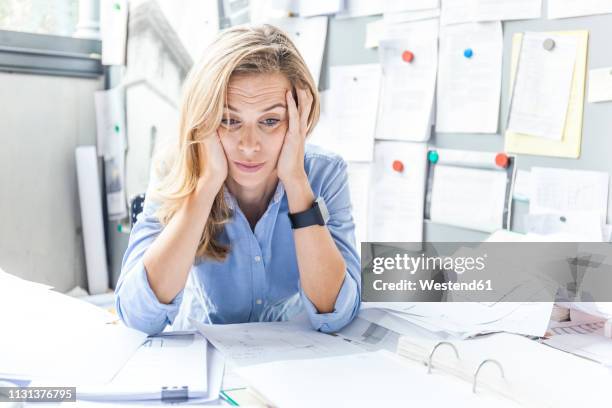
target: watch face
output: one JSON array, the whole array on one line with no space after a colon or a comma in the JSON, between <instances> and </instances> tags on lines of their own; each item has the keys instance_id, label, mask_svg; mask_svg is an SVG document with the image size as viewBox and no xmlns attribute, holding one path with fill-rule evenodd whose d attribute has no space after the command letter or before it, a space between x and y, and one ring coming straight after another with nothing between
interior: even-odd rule
<instances>
[{"instance_id":1,"label":"watch face","mask_svg":"<svg viewBox=\"0 0 612 408\"><path fill-rule=\"evenodd\" d=\"M325 224L327 224L327 223L329 219L329 213L323 197L318 197L316 201L318 205L321 215Z\"/></svg>"}]
</instances>

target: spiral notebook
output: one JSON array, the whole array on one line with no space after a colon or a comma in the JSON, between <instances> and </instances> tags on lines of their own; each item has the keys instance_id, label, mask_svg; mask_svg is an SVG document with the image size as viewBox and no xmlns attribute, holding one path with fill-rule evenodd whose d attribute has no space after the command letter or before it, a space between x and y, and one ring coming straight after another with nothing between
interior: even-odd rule
<instances>
[{"instance_id":1,"label":"spiral notebook","mask_svg":"<svg viewBox=\"0 0 612 408\"><path fill-rule=\"evenodd\" d=\"M612 377L604 366L562 351L552 348L523 336L505 333L498 333L465 340L448 340L440 341L414 336L401 336L398 345L398 355L423 363L427 368L427 375L436 376L451 376L464 380L474 393L485 391L492 392L522 405L545 407L572 407L583 406L596 407L611 406L609 391L612 381Z\"/></svg>"}]
</instances>

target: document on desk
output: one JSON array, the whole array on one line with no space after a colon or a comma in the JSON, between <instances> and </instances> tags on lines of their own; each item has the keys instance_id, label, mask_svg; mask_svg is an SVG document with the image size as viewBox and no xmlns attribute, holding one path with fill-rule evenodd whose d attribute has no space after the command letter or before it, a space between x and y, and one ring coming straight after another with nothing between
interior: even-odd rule
<instances>
[{"instance_id":1,"label":"document on desk","mask_svg":"<svg viewBox=\"0 0 612 408\"><path fill-rule=\"evenodd\" d=\"M524 36L518 64L518 71L511 97L508 127L508 131L560 141L563 136L576 60L578 42L575 38L546 33L527 32Z\"/></svg>"},{"instance_id":2,"label":"document on desk","mask_svg":"<svg viewBox=\"0 0 612 408\"><path fill-rule=\"evenodd\" d=\"M469 23L440 27L440 62L438 72L437 93L436 132L471 133L497 133L498 125L502 72L503 38L501 22L491 22L487 23ZM473 55L468 59L461 50L472 49Z\"/></svg>"},{"instance_id":3,"label":"document on desk","mask_svg":"<svg viewBox=\"0 0 612 408\"><path fill-rule=\"evenodd\" d=\"M359 348L341 339L312 329L307 322L267 322L215 325L207 325L193 319L190 319L200 333L204 336L228 359L237 366L245 366L280 360L305 359L313 359L328 356L344 355L363 351Z\"/></svg>"},{"instance_id":4,"label":"document on desk","mask_svg":"<svg viewBox=\"0 0 612 408\"><path fill-rule=\"evenodd\" d=\"M441 0L441 24L445 25L470 22L515 20L536 19L541 17L542 0Z\"/></svg>"},{"instance_id":5,"label":"document on desk","mask_svg":"<svg viewBox=\"0 0 612 408\"><path fill-rule=\"evenodd\" d=\"M505 137L505 150L512 153L527 154L546 156L576 158L580 156L581 147L585 86L589 31L583 30L579 31L553 32L547 34L575 38L578 45L573 77L562 138L558 140L520 133L507 130ZM510 88L512 91L521 52L523 37L523 33L516 33L513 38Z\"/></svg>"},{"instance_id":6,"label":"document on desk","mask_svg":"<svg viewBox=\"0 0 612 408\"><path fill-rule=\"evenodd\" d=\"M438 19L433 19L422 21L402 24L402 38L383 38L379 43L379 52L383 73L381 96L376 135L377 139L393 140L424 141L428 140L431 135L432 115L438 62Z\"/></svg>"},{"instance_id":7,"label":"document on desk","mask_svg":"<svg viewBox=\"0 0 612 408\"><path fill-rule=\"evenodd\" d=\"M52 380L58 382L98 384L108 382L121 368L146 339L146 334L124 326L116 316L105 310L81 300L50 290L16 284L0 285L0 310L2 310L3 325L7 329L0 338L0 378Z\"/></svg>"},{"instance_id":8,"label":"document on desk","mask_svg":"<svg viewBox=\"0 0 612 408\"><path fill-rule=\"evenodd\" d=\"M370 194L368 230L368 240L372 242L421 242L423 238L423 223L425 188L427 162L426 164L427 145L423 143L380 141L375 144L375 155L370 186Z\"/></svg>"},{"instance_id":9,"label":"document on desk","mask_svg":"<svg viewBox=\"0 0 612 408\"><path fill-rule=\"evenodd\" d=\"M326 114L331 121L331 138L325 143L331 150L340 154L346 161L372 161L374 141L376 126L376 115L380 90L381 73L379 64L365 64L359 65L331 66L330 71L329 110Z\"/></svg>"},{"instance_id":10,"label":"document on desk","mask_svg":"<svg viewBox=\"0 0 612 408\"><path fill-rule=\"evenodd\" d=\"M502 171L441 165L436 165L433 180L430 209L430 221L486 232L493 232L503 228L506 197L507 175Z\"/></svg>"},{"instance_id":11,"label":"document on desk","mask_svg":"<svg viewBox=\"0 0 612 408\"><path fill-rule=\"evenodd\" d=\"M548 0L548 19L556 19L592 15L612 13L612 0Z\"/></svg>"},{"instance_id":12,"label":"document on desk","mask_svg":"<svg viewBox=\"0 0 612 408\"><path fill-rule=\"evenodd\" d=\"M470 383L455 377L441 374L435 375L427 375L427 370L423 365L398 356L385 350L309 360L281 361L239 368L237 373L247 380L253 389L265 397L273 406L284 407L345 407L422 406L433 407L507 407L516 405L505 399L486 393L473 393Z\"/></svg>"},{"instance_id":13,"label":"document on desk","mask_svg":"<svg viewBox=\"0 0 612 408\"><path fill-rule=\"evenodd\" d=\"M589 71L588 102L592 103L597 102L612 101L612 67L605 68L593 69Z\"/></svg>"},{"instance_id":14,"label":"document on desk","mask_svg":"<svg viewBox=\"0 0 612 408\"><path fill-rule=\"evenodd\" d=\"M128 16L128 0L103 1L100 4L100 32L102 43L102 65L125 65L126 54Z\"/></svg>"},{"instance_id":15,"label":"document on desk","mask_svg":"<svg viewBox=\"0 0 612 408\"><path fill-rule=\"evenodd\" d=\"M208 349L208 341L197 333L177 335L165 334L149 337L142 346L138 349L121 370L109 383L92 386L77 386L77 399L89 400L126 401L161 400L163 387L183 389L187 388L185 397L189 399L207 397L209 392L208 386L211 380L207 375L207 367L215 362L207 361ZM218 364L214 368L218 371L223 371L223 366ZM211 390L217 394L219 390ZM220 377L217 371L216 376Z\"/></svg>"},{"instance_id":16,"label":"document on desk","mask_svg":"<svg viewBox=\"0 0 612 408\"><path fill-rule=\"evenodd\" d=\"M316 84L318 85L320 77L323 57L327 34L328 18L325 16L305 18L290 18L274 19L274 25L287 32L294 43L300 52L305 61Z\"/></svg>"},{"instance_id":17,"label":"document on desk","mask_svg":"<svg viewBox=\"0 0 612 408\"><path fill-rule=\"evenodd\" d=\"M368 187L370 182L372 165L371 163L353 162L349 162L347 167L348 175L348 180L352 209L352 214L355 225L355 233L357 249L360 253L361 247L361 242L367 242L368 213L369 214L368 208L369 202Z\"/></svg>"}]
</instances>

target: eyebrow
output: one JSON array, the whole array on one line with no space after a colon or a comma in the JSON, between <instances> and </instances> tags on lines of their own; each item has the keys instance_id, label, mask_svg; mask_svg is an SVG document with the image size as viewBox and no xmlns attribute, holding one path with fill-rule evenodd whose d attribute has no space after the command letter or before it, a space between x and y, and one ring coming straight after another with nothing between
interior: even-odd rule
<instances>
[{"instance_id":1,"label":"eyebrow","mask_svg":"<svg viewBox=\"0 0 612 408\"><path fill-rule=\"evenodd\" d=\"M281 107L286 109L286 105L282 103L278 103L262 110L261 112L266 112L278 107ZM225 106L230 110L234 111L239 112L237 109L230 105Z\"/></svg>"}]
</instances>

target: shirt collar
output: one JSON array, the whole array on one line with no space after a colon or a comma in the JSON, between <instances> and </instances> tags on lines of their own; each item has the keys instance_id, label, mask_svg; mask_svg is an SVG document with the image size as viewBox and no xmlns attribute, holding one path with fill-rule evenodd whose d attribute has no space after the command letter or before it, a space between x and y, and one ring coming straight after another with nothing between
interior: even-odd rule
<instances>
[{"instance_id":1,"label":"shirt collar","mask_svg":"<svg viewBox=\"0 0 612 408\"><path fill-rule=\"evenodd\" d=\"M275 204L279 202L283 198L285 191L282 181L279 180L277 184L275 192L270 202ZM231 194L225 185L224 185L223 189L225 201L230 209L235 210L237 205L237 201L235 197Z\"/></svg>"}]
</instances>

